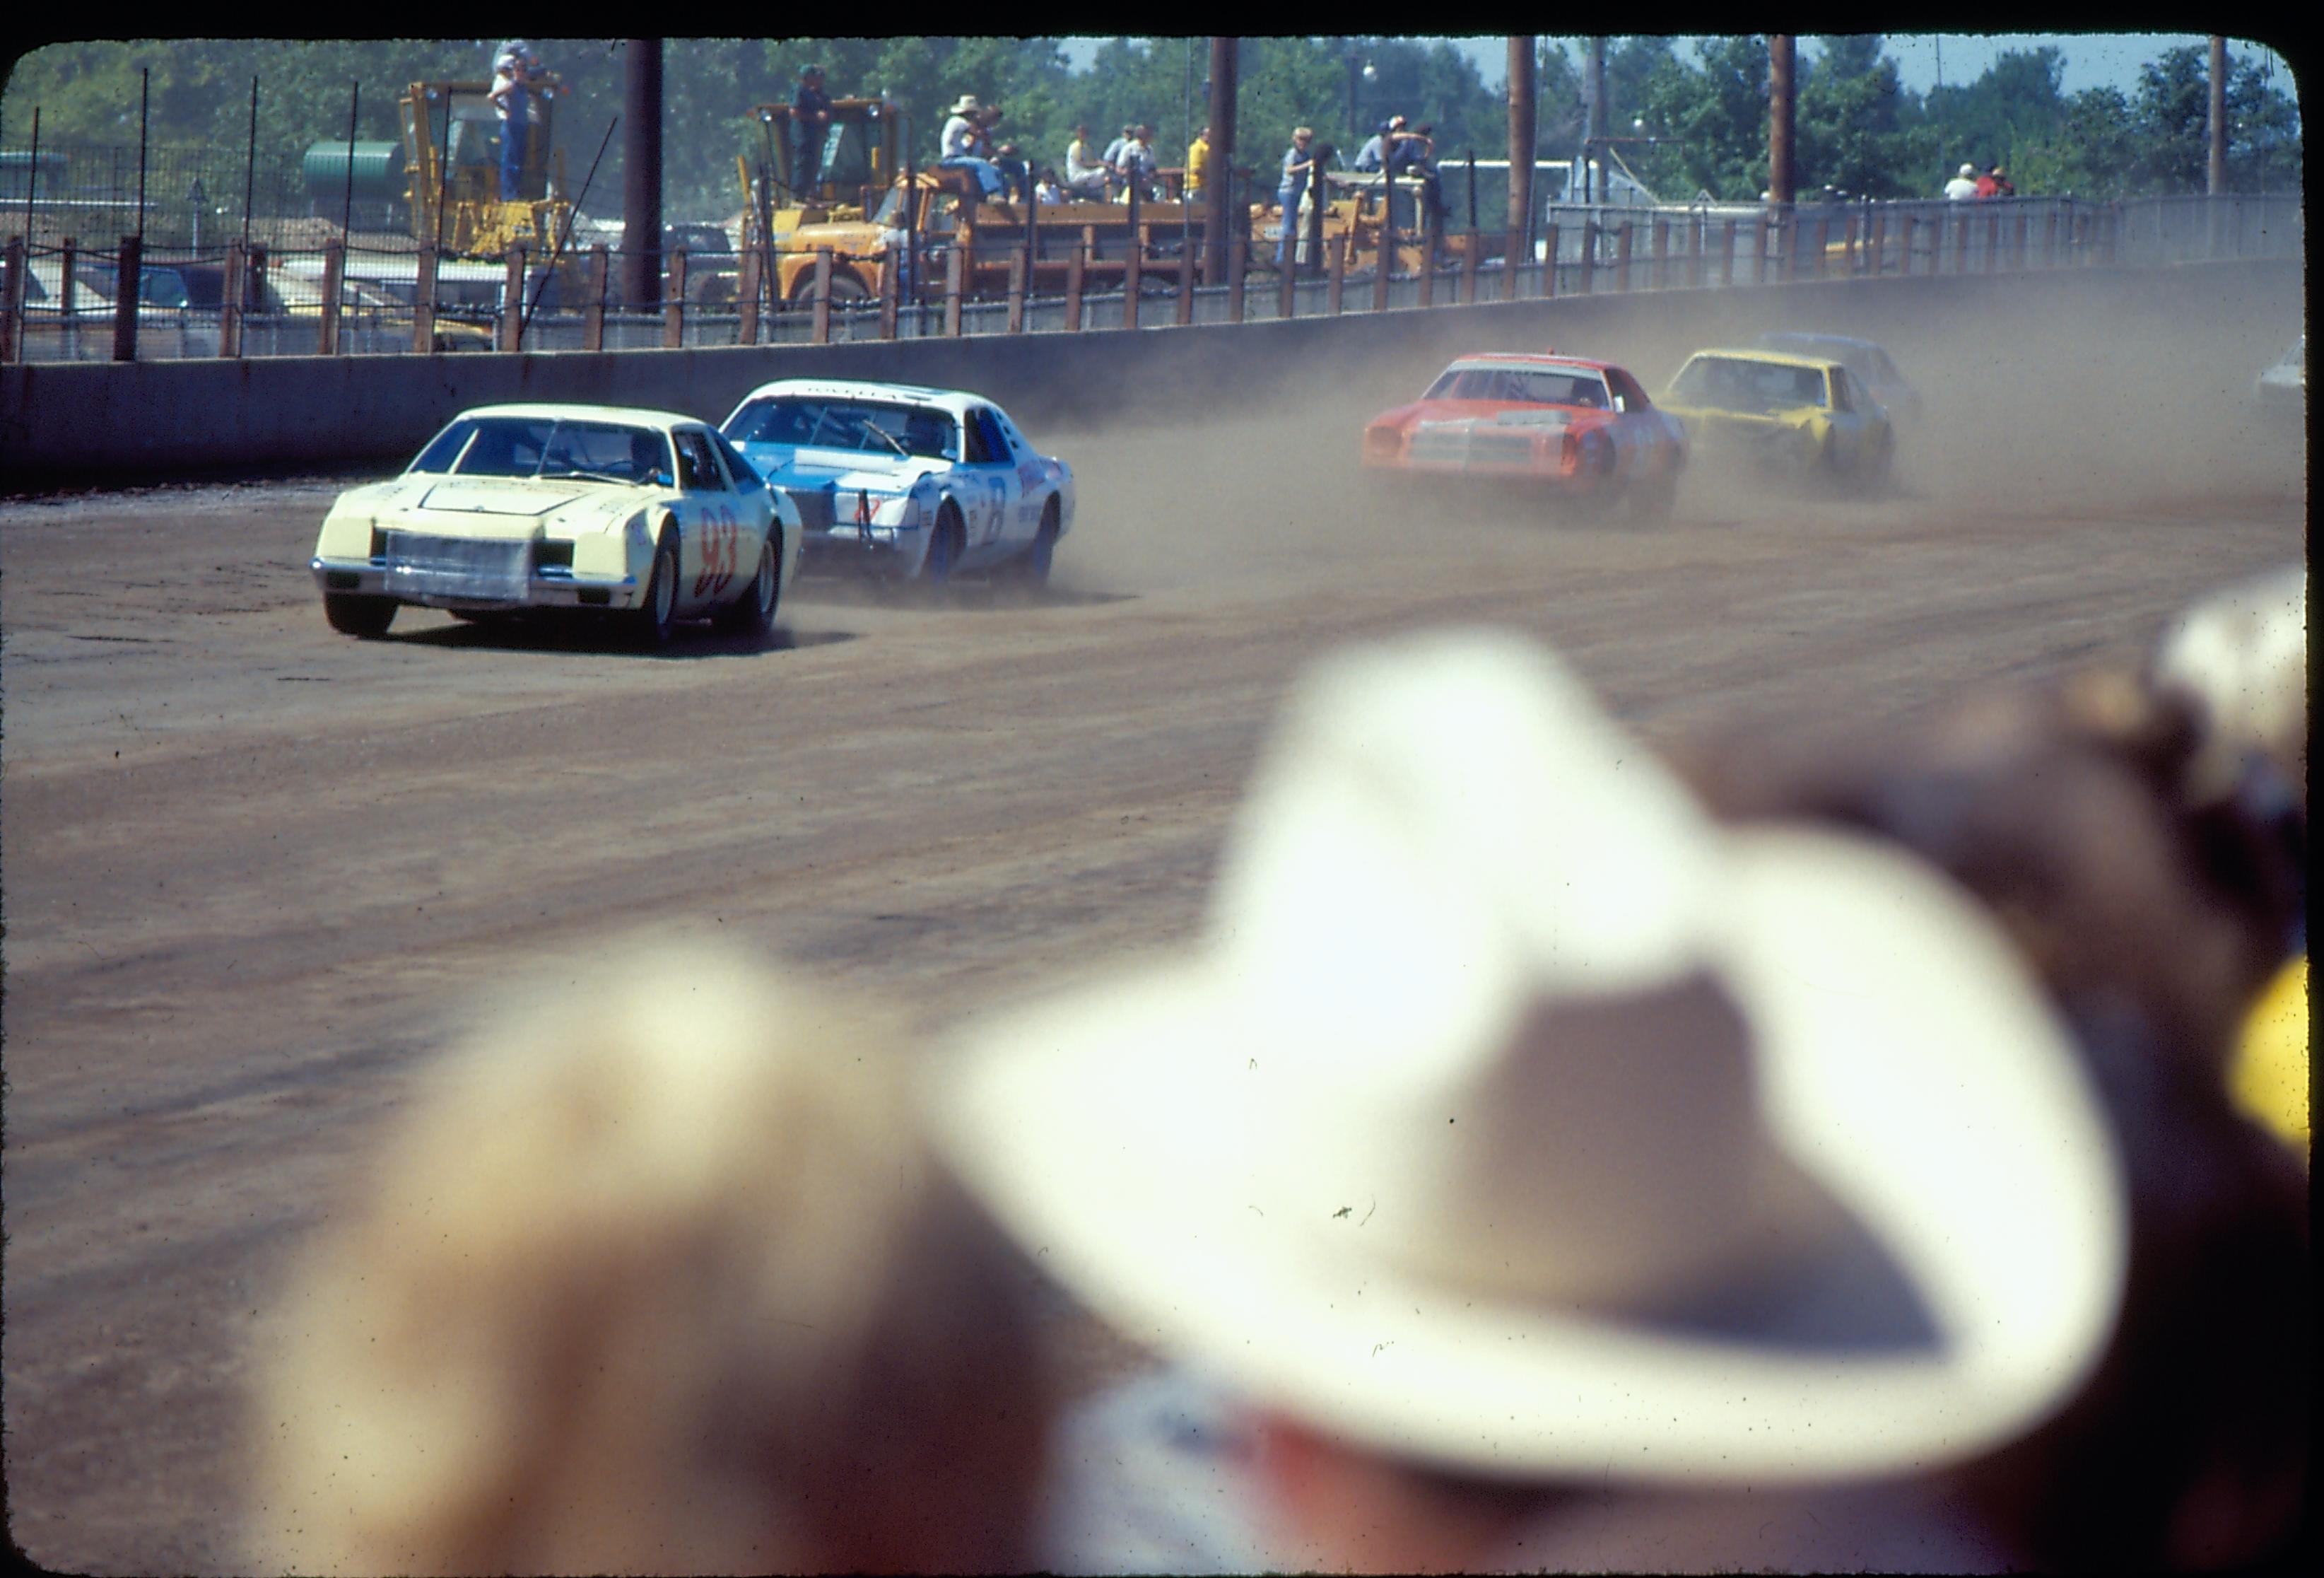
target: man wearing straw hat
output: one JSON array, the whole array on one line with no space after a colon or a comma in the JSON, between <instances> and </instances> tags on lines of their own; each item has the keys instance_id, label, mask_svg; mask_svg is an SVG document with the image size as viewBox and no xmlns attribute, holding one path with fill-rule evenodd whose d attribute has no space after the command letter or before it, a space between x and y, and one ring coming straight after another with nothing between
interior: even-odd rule
<instances>
[{"instance_id":1,"label":"man wearing straw hat","mask_svg":"<svg viewBox=\"0 0 2324 1578\"><path fill-rule=\"evenodd\" d=\"M1923 1488L1933 1471L2023 1435L2080 1385L2116 1315L2126 1250L2124 1191L2104 1121L2068 1044L2004 937L1945 879L1909 858L1834 832L1719 828L1551 656L1512 635L1422 635L1332 660L1297 687L1231 835L1204 937L1194 947L977 1029L933 1088L935 1121L958 1167L1040 1264L1128 1336L1217 1378L1250 1446L1180 1504L1223 1522L1247 1504L1272 1542L1260 1565L1370 1569L1960 1568L1994 1559ZM1085 1571L1109 1559L1085 1548L1058 1559Z\"/></svg>"},{"instance_id":2,"label":"man wearing straw hat","mask_svg":"<svg viewBox=\"0 0 2324 1578\"><path fill-rule=\"evenodd\" d=\"M982 107L974 95L964 95L955 103L941 133L939 167L967 170L975 176L982 198L999 197L1005 188L1001 173L991 161L975 153L982 133Z\"/></svg>"}]
</instances>

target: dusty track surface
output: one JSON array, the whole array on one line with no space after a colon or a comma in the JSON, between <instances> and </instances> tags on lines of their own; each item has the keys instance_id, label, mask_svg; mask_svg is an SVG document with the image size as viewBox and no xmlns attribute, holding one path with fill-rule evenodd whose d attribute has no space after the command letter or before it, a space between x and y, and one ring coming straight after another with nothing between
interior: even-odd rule
<instances>
[{"instance_id":1,"label":"dusty track surface","mask_svg":"<svg viewBox=\"0 0 2324 1578\"><path fill-rule=\"evenodd\" d=\"M486 632L411 610L376 644L332 635L303 566L332 483L173 489L0 505L0 620L5 620L5 1390L9 1532L43 1566L114 1572L234 1570L243 1387L272 1281L416 1067L501 980L614 927L698 925L742 937L910 1007L929 1028L1193 932L1237 791L1286 678L1335 642L1452 620L1510 623L1554 641L1649 741L1755 716L1891 717L1974 683L2135 656L2176 604L2219 583L2302 555L2301 433L2247 427L2250 378L2293 333L2296 302L2205 301L2172 322L1892 323L1880 331L1939 414L1904 436L1895 495L1796 502L1697 472L1668 525L1561 521L1391 498L1342 475L1355 421L1412 390L1432 368L1327 369L1314 405L1259 418L1047 434L1080 470L1083 513L1044 599L900 602L811 582L787 594L779 639L759 651L694 637L667 657L601 651L567 635ZM1603 347L1657 387L1682 355L1646 313ZM1131 1361L1083 1335L1090 1373Z\"/></svg>"}]
</instances>

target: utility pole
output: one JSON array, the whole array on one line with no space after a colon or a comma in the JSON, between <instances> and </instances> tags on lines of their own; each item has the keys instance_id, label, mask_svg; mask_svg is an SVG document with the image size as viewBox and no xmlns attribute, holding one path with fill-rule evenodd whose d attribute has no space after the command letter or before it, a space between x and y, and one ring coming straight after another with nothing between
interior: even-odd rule
<instances>
[{"instance_id":1,"label":"utility pole","mask_svg":"<svg viewBox=\"0 0 2324 1578\"><path fill-rule=\"evenodd\" d=\"M1535 40L1532 36L1509 36L1508 64L1509 175L1507 235L1525 240L1528 256L1525 261L1514 256L1505 258L1505 267L1513 270L1529 259L1534 207L1532 180L1536 155L1536 92Z\"/></svg>"},{"instance_id":2,"label":"utility pole","mask_svg":"<svg viewBox=\"0 0 2324 1578\"><path fill-rule=\"evenodd\" d=\"M1596 203L1601 195L1592 159L1599 141L1606 135L1604 36L1591 36L1589 42L1587 63L1587 97L1583 152L1584 203Z\"/></svg>"},{"instance_id":3,"label":"utility pole","mask_svg":"<svg viewBox=\"0 0 2324 1578\"><path fill-rule=\"evenodd\" d=\"M1231 241L1229 216L1234 211L1237 83L1237 38L1213 36L1210 41L1209 122L1211 128L1211 174L1205 193L1206 240L1204 253L1204 281L1214 286L1227 282Z\"/></svg>"},{"instance_id":4,"label":"utility pole","mask_svg":"<svg viewBox=\"0 0 2324 1578\"><path fill-rule=\"evenodd\" d=\"M1775 205L1789 206L1794 200L1793 161L1795 41L1794 35L1770 35L1770 129L1769 133L1770 199Z\"/></svg>"},{"instance_id":5,"label":"utility pole","mask_svg":"<svg viewBox=\"0 0 2324 1578\"><path fill-rule=\"evenodd\" d=\"M2213 197L2226 194L2227 188L2226 160L2227 138L2225 95L2227 72L2225 36L2210 35L2209 56L2209 152L2207 191Z\"/></svg>"},{"instance_id":6,"label":"utility pole","mask_svg":"<svg viewBox=\"0 0 2324 1578\"><path fill-rule=\"evenodd\" d=\"M625 40L625 86L624 229L622 251L622 298L631 308L650 308L659 300L661 288L662 41L656 39Z\"/></svg>"}]
</instances>

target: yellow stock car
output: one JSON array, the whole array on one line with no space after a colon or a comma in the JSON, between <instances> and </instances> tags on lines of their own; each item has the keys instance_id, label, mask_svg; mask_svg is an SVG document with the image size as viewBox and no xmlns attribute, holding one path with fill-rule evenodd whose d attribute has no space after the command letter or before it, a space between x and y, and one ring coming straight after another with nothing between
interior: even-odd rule
<instances>
[{"instance_id":1,"label":"yellow stock car","mask_svg":"<svg viewBox=\"0 0 2324 1578\"><path fill-rule=\"evenodd\" d=\"M538 609L600 611L651 645L666 641L678 620L708 617L724 631L762 635L771 629L780 594L796 569L802 534L797 504L770 486L712 426L676 413L593 405L511 404L471 409L438 434L398 478L342 493L324 522L310 565L330 625L346 635L380 637L402 604L434 606L467 617Z\"/></svg>"},{"instance_id":2,"label":"yellow stock car","mask_svg":"<svg viewBox=\"0 0 2324 1578\"><path fill-rule=\"evenodd\" d=\"M1683 424L1697 457L1739 454L1780 475L1803 480L1825 479L1871 492L1885 484L1894 457L1894 430L1887 412L1844 365L1840 363L1757 349L1698 351L1686 362L1657 403Z\"/></svg>"}]
</instances>

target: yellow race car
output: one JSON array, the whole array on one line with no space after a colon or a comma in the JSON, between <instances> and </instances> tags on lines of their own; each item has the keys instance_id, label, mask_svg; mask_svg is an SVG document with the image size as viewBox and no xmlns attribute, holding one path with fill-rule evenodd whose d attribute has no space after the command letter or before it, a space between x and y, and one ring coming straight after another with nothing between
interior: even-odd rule
<instances>
[{"instance_id":1,"label":"yellow race car","mask_svg":"<svg viewBox=\"0 0 2324 1578\"><path fill-rule=\"evenodd\" d=\"M1894 457L1894 432L1888 413L1847 367L1837 362L1760 349L1711 349L1696 352L1680 370L1658 402L1663 411L1681 420L1699 457L1737 453L1775 473L1803 480L1826 479L1871 492L1885 484Z\"/></svg>"}]
</instances>

